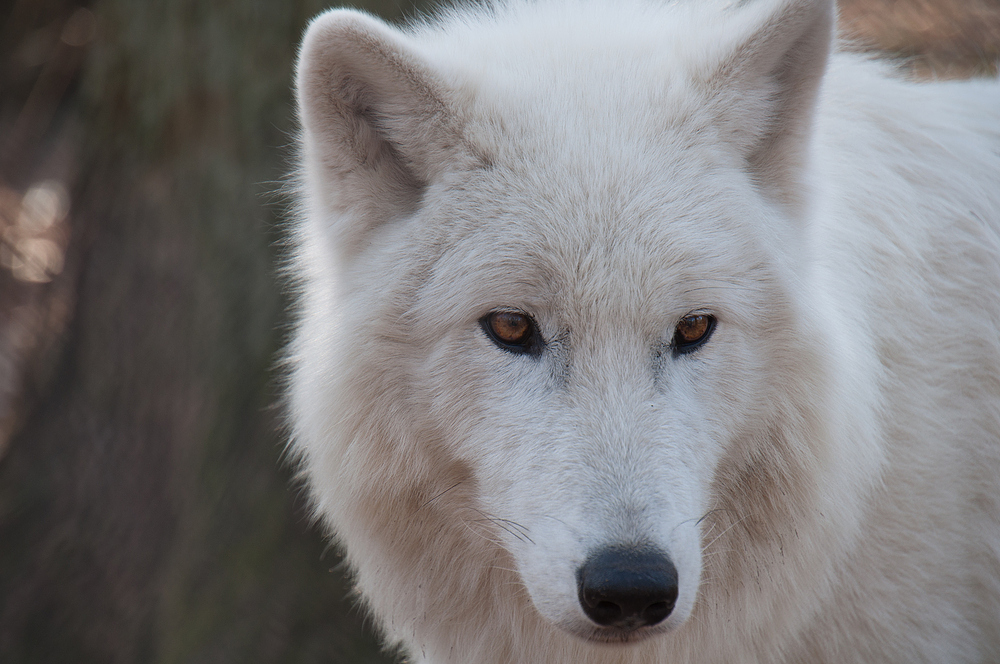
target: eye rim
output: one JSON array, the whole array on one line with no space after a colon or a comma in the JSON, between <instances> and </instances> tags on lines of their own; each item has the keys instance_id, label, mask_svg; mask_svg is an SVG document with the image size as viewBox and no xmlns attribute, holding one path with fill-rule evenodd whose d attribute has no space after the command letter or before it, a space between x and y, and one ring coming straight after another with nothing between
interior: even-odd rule
<instances>
[{"instance_id":1,"label":"eye rim","mask_svg":"<svg viewBox=\"0 0 1000 664\"><path fill-rule=\"evenodd\" d=\"M537 324L532 316L521 310L504 308L492 310L479 319L480 326L488 338L499 348L507 352L522 355L539 355L544 345ZM524 317L529 326L520 341L515 343L509 342L499 336L492 324L494 318L500 315L514 315Z\"/></svg>"},{"instance_id":2,"label":"eye rim","mask_svg":"<svg viewBox=\"0 0 1000 664\"><path fill-rule=\"evenodd\" d=\"M717 319L713 314L706 312L699 312L695 311L685 315L679 320L674 329L674 334L671 340L671 349L675 357L691 353L699 349L706 344L708 340L712 337L717 325ZM694 318L703 318L707 319L707 326L704 332L697 339L690 341L686 341L680 338L680 326L683 321Z\"/></svg>"}]
</instances>

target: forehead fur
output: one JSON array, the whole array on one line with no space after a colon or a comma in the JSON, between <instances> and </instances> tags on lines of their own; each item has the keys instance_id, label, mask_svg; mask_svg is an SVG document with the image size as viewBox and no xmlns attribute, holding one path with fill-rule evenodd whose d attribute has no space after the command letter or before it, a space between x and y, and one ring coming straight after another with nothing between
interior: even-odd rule
<instances>
[{"instance_id":1,"label":"forehead fur","mask_svg":"<svg viewBox=\"0 0 1000 664\"><path fill-rule=\"evenodd\" d=\"M525 156L552 149L576 157L597 155L609 146L661 144L664 136L683 125L689 135L711 133L711 95L706 77L716 63L708 44L693 44L683 33L699 32L693 22L706 22L705 14L694 11L696 3L638 7L641 21L636 21L635 11L621 12L610 5L573 1L549 3L502 3L473 13L445 14L440 21L414 28L412 34L423 56L455 92L466 121L465 134L484 148L488 156L509 154Z\"/></svg>"},{"instance_id":2,"label":"forehead fur","mask_svg":"<svg viewBox=\"0 0 1000 664\"><path fill-rule=\"evenodd\" d=\"M629 171L627 164L609 164L622 156L605 154L603 159L589 164L546 163L525 174L500 164L487 171L470 174L463 186L428 194L426 209L413 223L412 236L400 246L423 245L419 295L434 305L438 318L454 306L454 317L478 316L496 306L519 306L529 310L553 310L625 320L625 313L659 321L698 306L723 304L726 281L719 276L748 277L751 284L765 280L767 261L760 240L752 234L736 234L735 227L748 219L733 219L733 206L750 218L760 204L747 192L720 181L713 197L705 196L705 182L717 179L711 172L693 172L675 177L647 178L641 166ZM607 176L601 182L593 171L575 178L571 174L587 165ZM416 281L409 275L400 275L400 286Z\"/></svg>"}]
</instances>

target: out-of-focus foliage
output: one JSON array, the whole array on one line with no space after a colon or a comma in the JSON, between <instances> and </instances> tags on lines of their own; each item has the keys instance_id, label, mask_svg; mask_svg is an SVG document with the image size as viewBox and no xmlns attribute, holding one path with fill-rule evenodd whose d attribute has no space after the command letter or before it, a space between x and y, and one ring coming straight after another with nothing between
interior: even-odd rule
<instances>
[{"instance_id":1,"label":"out-of-focus foliage","mask_svg":"<svg viewBox=\"0 0 1000 664\"><path fill-rule=\"evenodd\" d=\"M289 169L294 122L289 93L295 49L307 19L325 7L320 0L0 0L0 662L337 662L357 664L387 662L353 606L335 554L310 525L288 469L280 463L283 445L274 368L282 339L286 305L275 268L282 238L280 181ZM852 0L842 3L843 22L855 35L913 59L917 71L949 74L991 71L1000 45L1000 4L995 0ZM392 20L415 11L414 5L383 0L365 7Z\"/></svg>"}]
</instances>

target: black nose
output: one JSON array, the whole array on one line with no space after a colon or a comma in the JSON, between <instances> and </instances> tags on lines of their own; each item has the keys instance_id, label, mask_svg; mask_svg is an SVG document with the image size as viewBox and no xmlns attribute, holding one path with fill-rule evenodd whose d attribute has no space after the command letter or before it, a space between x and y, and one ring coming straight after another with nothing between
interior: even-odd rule
<instances>
[{"instance_id":1,"label":"black nose","mask_svg":"<svg viewBox=\"0 0 1000 664\"><path fill-rule=\"evenodd\" d=\"M630 629L655 625L666 619L673 610L678 594L678 578L676 569L667 556L656 548L615 545L599 549L591 554L577 572L579 600L586 615L600 626Z\"/></svg>"}]
</instances>

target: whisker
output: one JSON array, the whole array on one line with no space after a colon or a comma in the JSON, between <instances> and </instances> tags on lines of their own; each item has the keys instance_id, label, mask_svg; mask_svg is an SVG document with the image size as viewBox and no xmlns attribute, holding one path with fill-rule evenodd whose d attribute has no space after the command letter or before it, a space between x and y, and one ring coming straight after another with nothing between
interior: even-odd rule
<instances>
[{"instance_id":1,"label":"whisker","mask_svg":"<svg viewBox=\"0 0 1000 664\"><path fill-rule=\"evenodd\" d=\"M534 540L528 535L530 529L523 525L515 521L494 516L475 508L466 508L478 514L483 518L479 521L485 520L496 525L519 540L533 544L535 544Z\"/></svg>"},{"instance_id":2,"label":"whisker","mask_svg":"<svg viewBox=\"0 0 1000 664\"><path fill-rule=\"evenodd\" d=\"M704 549L707 551L722 537L736 526L739 525L745 521L746 517L742 517L735 521L727 527L720 533L716 536L709 542L705 545Z\"/></svg>"},{"instance_id":3,"label":"whisker","mask_svg":"<svg viewBox=\"0 0 1000 664\"><path fill-rule=\"evenodd\" d=\"M460 480L448 488L442 491L431 498L422 505L421 504L421 508L428 506L439 498L461 485L462 481Z\"/></svg>"}]
</instances>

